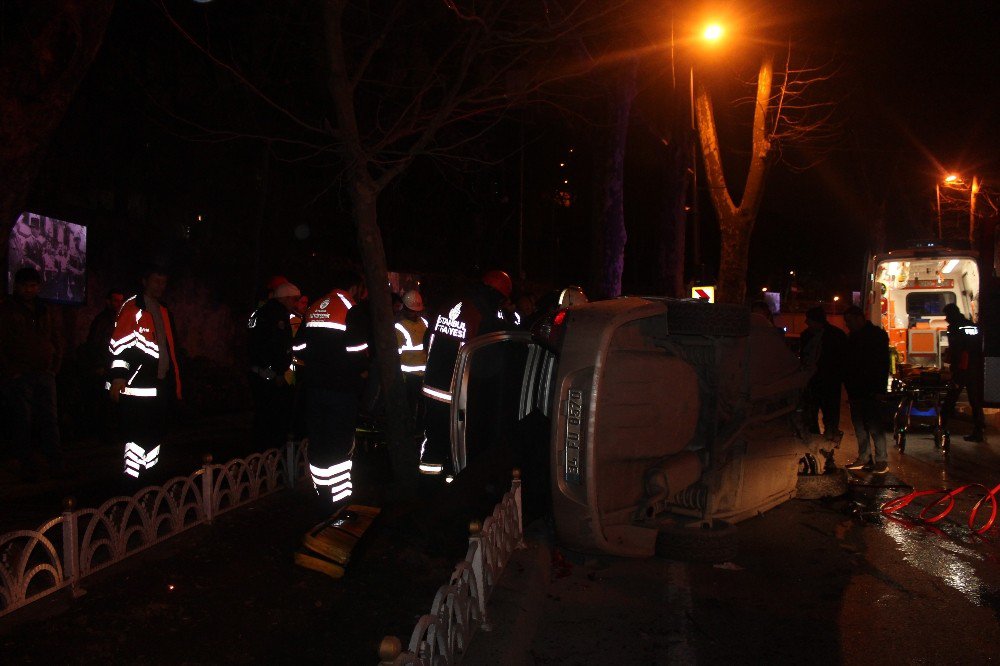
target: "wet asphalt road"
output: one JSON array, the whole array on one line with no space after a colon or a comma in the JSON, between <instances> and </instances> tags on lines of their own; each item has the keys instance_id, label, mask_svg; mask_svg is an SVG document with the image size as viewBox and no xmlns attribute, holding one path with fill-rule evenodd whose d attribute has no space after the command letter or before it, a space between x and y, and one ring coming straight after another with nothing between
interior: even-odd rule
<instances>
[{"instance_id":1,"label":"wet asphalt road","mask_svg":"<svg viewBox=\"0 0 1000 666\"><path fill-rule=\"evenodd\" d=\"M527 664L988 664L1000 662L1000 534L995 526L985 537L974 536L965 524L973 500L960 498L952 514L932 528L910 520L919 511L906 509L896 521L879 513L879 504L910 489L951 488L970 481L1000 484L1000 435L991 429L984 445L963 442L969 424L955 423L952 451L946 459L935 449L930 434L911 434L905 456L890 448L890 474L880 478L864 473L852 475L849 495L834 500L793 500L740 525L740 554L722 565L612 559L580 560L571 568L554 567L537 631L523 660ZM844 407L845 437L836 457L839 465L854 459L858 449Z\"/></svg>"},{"instance_id":2,"label":"wet asphalt road","mask_svg":"<svg viewBox=\"0 0 1000 666\"><path fill-rule=\"evenodd\" d=\"M952 451L946 459L934 448L930 433L910 435L905 456L890 448L890 474L882 478L863 473L853 475L849 496L831 500L793 500L739 525L741 550L734 560L721 566L660 560L582 559L566 554L572 566L553 568L523 664L717 664L721 663L896 664L985 664L1000 661L1000 535L996 528L980 539L964 526L973 500L961 498L950 517L931 528L909 520L917 511L908 509L895 521L876 510L883 501L910 489L952 487L970 481L1000 483L1000 433L990 429L987 444L968 444L961 439L969 424L956 423ZM448 556L429 561L417 551L395 552L404 542L390 534L380 535L381 546L360 562L353 579L340 584L292 567L287 555L310 518L283 507L284 495L246 512L233 512L227 523L178 537L117 572L93 581L90 595L57 609L49 609L3 636L3 653L20 661L86 663L105 654L113 663L250 662L282 656L324 661L332 644L357 663L367 663L378 638L388 632L404 637L454 563ZM209 442L218 460L245 445L248 421L238 415L202 425L164 463L163 474L189 467ZM97 484L53 482L31 491L15 484L5 486L9 520L30 523L51 512L66 491L99 500L102 491ZM117 451L93 445L74 454L82 470L117 469ZM844 438L836 460L842 465L857 454L844 407ZM187 641L210 641L218 647L199 654L184 647ZM166 584L179 581L196 594L165 594ZM152 644L142 636L168 629ZM152 579L139 572L155 560ZM263 635L251 628L268 626Z\"/></svg>"}]
</instances>

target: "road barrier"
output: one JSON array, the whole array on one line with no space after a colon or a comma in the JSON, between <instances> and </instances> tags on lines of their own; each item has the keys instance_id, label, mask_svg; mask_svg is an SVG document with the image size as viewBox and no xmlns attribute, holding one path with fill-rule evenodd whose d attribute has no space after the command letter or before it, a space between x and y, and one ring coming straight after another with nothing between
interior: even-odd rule
<instances>
[{"instance_id":1,"label":"road barrier","mask_svg":"<svg viewBox=\"0 0 1000 666\"><path fill-rule=\"evenodd\" d=\"M482 524L475 520L470 526L469 545L465 559L456 566L447 584L440 587L433 600L430 612L419 619L412 633L406 653L402 651L401 641L396 636L385 636L379 648L379 666L440 666L460 663L477 628L490 631L487 603L514 550L524 547L520 471L515 468L511 487Z\"/></svg>"},{"instance_id":2,"label":"road barrier","mask_svg":"<svg viewBox=\"0 0 1000 666\"><path fill-rule=\"evenodd\" d=\"M0 535L0 617L40 600L67 587L76 598L84 593L81 582L86 577L197 525L211 523L215 517L283 488L290 488L307 473L306 443L289 441L283 449L272 449L222 464L213 464L211 456L205 456L202 467L190 476L172 478L162 486L147 486L132 496L113 497L97 508L76 509L73 499L65 500L63 513L33 530L20 530Z\"/></svg>"}]
</instances>

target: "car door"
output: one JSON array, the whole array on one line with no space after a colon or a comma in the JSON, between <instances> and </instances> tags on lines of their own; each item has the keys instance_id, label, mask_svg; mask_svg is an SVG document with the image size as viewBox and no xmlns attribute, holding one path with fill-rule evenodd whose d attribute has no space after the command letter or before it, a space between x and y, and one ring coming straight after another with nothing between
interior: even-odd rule
<instances>
[{"instance_id":1,"label":"car door","mask_svg":"<svg viewBox=\"0 0 1000 666\"><path fill-rule=\"evenodd\" d=\"M531 336L527 331L508 331L480 336L463 345L458 354L452 381L451 427L452 461L456 474L462 471L468 464L471 455L487 446L494 446L513 434L521 419L532 410L539 397L539 382L531 380L545 370L544 354L538 346L532 343Z\"/></svg>"}]
</instances>

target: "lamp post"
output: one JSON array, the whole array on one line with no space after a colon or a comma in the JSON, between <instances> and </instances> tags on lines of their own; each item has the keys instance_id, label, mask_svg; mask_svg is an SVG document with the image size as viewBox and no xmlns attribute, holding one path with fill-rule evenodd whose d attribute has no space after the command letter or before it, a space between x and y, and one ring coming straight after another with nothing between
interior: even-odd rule
<instances>
[{"instance_id":1,"label":"lamp post","mask_svg":"<svg viewBox=\"0 0 1000 666\"><path fill-rule=\"evenodd\" d=\"M959 174L951 173L935 184L938 230L939 240L943 239L943 229L941 199L941 185L951 189L964 189L966 182ZM969 188L969 219L968 238L971 245L975 245L975 238L976 228L975 219L976 197L981 188L981 181L974 175Z\"/></svg>"}]
</instances>

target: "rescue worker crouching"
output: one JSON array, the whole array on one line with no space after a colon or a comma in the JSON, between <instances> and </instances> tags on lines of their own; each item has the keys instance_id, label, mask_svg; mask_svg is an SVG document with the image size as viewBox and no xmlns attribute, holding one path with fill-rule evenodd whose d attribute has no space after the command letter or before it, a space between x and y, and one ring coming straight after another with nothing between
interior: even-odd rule
<instances>
[{"instance_id":1,"label":"rescue worker crouching","mask_svg":"<svg viewBox=\"0 0 1000 666\"><path fill-rule=\"evenodd\" d=\"M135 480L158 463L163 439L166 433L173 404L182 397L180 373L177 366L174 337L169 310L159 302L166 288L168 277L162 269L150 269L143 276L141 293L126 300L119 311L109 348L112 358L108 386L112 400L120 403L121 433L124 439L124 473Z\"/></svg>"},{"instance_id":2,"label":"rescue worker crouching","mask_svg":"<svg viewBox=\"0 0 1000 666\"><path fill-rule=\"evenodd\" d=\"M280 446L284 441L289 426L292 401L292 391L286 379L292 360L292 317L296 316L301 293L295 285L285 282L276 287L267 301L251 315L248 325L249 335L249 383L254 403L254 435L257 451Z\"/></svg>"},{"instance_id":3,"label":"rescue worker crouching","mask_svg":"<svg viewBox=\"0 0 1000 666\"><path fill-rule=\"evenodd\" d=\"M517 314L506 310L513 288L511 278L504 271L492 270L483 275L482 282L461 300L435 316L430 326L427 347L427 361L423 390L425 401L425 429L420 451L419 472L428 475L442 475L449 483L453 477L451 454L451 427L452 377L460 347L477 336L515 328L520 323Z\"/></svg>"},{"instance_id":4,"label":"rescue worker crouching","mask_svg":"<svg viewBox=\"0 0 1000 666\"><path fill-rule=\"evenodd\" d=\"M367 343L364 338L364 327L354 309L356 300L363 288L359 276L351 272L334 276L334 288L311 307L304 324L295 339L294 352L301 365L295 381L306 403L306 432L309 442L308 453L310 473L315 489L323 501L335 505L346 501L353 494L352 462L355 429L360 395L368 362Z\"/></svg>"}]
</instances>

